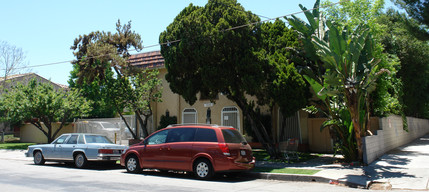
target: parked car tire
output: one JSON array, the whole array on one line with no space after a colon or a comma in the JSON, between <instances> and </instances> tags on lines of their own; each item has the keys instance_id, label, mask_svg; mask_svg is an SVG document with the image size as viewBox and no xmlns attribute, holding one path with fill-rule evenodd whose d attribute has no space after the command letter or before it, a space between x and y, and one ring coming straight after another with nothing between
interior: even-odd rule
<instances>
[{"instance_id":1,"label":"parked car tire","mask_svg":"<svg viewBox=\"0 0 429 192\"><path fill-rule=\"evenodd\" d=\"M125 165L127 172L132 173L139 173L143 170L142 169L139 162L138 158L134 155L129 155L131 156L128 156L126 160Z\"/></svg>"},{"instance_id":2,"label":"parked car tire","mask_svg":"<svg viewBox=\"0 0 429 192\"><path fill-rule=\"evenodd\" d=\"M86 167L86 166L88 162L84 154L83 153L79 153L75 156L74 160L75 166L78 168L82 168Z\"/></svg>"},{"instance_id":3,"label":"parked car tire","mask_svg":"<svg viewBox=\"0 0 429 192\"><path fill-rule=\"evenodd\" d=\"M203 158L195 161L193 169L195 176L199 179L207 180L213 177L214 173L214 171L212 165L209 160Z\"/></svg>"},{"instance_id":4,"label":"parked car tire","mask_svg":"<svg viewBox=\"0 0 429 192\"><path fill-rule=\"evenodd\" d=\"M45 162L45 160L41 151L36 151L34 155L34 163L37 165L43 165Z\"/></svg>"}]
</instances>

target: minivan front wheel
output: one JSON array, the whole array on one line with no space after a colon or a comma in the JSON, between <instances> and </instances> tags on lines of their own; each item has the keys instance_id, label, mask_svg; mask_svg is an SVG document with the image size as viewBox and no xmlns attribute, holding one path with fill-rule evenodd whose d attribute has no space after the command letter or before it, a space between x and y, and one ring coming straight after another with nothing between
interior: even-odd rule
<instances>
[{"instance_id":1,"label":"minivan front wheel","mask_svg":"<svg viewBox=\"0 0 429 192\"><path fill-rule=\"evenodd\" d=\"M199 159L194 163L194 167L193 168L195 176L199 179L205 179L205 180L209 179L214 175L214 171L212 166L210 162L206 159Z\"/></svg>"},{"instance_id":2,"label":"minivan front wheel","mask_svg":"<svg viewBox=\"0 0 429 192\"><path fill-rule=\"evenodd\" d=\"M125 165L127 172L132 173L140 173L142 171L142 167L141 169L139 161L137 157L133 155L132 155L128 157L127 158L125 164Z\"/></svg>"}]
</instances>

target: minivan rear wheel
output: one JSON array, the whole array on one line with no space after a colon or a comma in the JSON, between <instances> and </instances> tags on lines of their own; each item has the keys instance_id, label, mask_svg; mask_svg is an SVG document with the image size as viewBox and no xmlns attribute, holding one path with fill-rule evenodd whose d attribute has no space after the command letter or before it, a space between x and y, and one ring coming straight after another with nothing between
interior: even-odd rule
<instances>
[{"instance_id":1,"label":"minivan rear wheel","mask_svg":"<svg viewBox=\"0 0 429 192\"><path fill-rule=\"evenodd\" d=\"M203 179L205 180L209 179L214 176L214 172L211 162L206 159L199 159L194 163L194 167L193 168L195 176L199 179Z\"/></svg>"}]
</instances>

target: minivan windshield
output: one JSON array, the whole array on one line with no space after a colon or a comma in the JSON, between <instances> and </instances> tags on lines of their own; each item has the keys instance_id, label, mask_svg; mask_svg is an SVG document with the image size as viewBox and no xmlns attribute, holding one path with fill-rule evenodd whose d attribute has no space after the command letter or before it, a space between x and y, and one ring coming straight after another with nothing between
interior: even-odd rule
<instances>
[{"instance_id":1,"label":"minivan windshield","mask_svg":"<svg viewBox=\"0 0 429 192\"><path fill-rule=\"evenodd\" d=\"M246 142L246 141L238 131L234 129L222 129L222 133L224 137L225 143L239 143Z\"/></svg>"}]
</instances>

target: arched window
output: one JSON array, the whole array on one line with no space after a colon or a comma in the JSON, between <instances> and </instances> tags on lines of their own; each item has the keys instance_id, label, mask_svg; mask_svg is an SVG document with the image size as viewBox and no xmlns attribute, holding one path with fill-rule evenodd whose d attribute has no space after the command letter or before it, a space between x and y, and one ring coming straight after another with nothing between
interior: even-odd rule
<instances>
[{"instance_id":1,"label":"arched window","mask_svg":"<svg viewBox=\"0 0 429 192\"><path fill-rule=\"evenodd\" d=\"M185 124L193 124L197 123L197 111L193 108L187 108L183 110L182 117L182 123Z\"/></svg>"},{"instance_id":2,"label":"arched window","mask_svg":"<svg viewBox=\"0 0 429 192\"><path fill-rule=\"evenodd\" d=\"M240 126L239 111L237 108L238 107L231 107L225 107L222 109L221 116L221 121L223 126L231 126L235 128L240 131Z\"/></svg>"}]
</instances>

